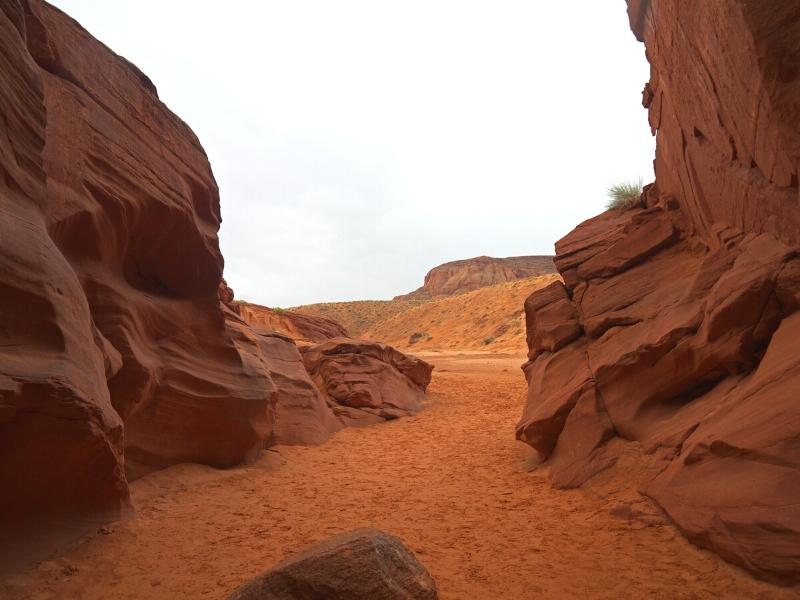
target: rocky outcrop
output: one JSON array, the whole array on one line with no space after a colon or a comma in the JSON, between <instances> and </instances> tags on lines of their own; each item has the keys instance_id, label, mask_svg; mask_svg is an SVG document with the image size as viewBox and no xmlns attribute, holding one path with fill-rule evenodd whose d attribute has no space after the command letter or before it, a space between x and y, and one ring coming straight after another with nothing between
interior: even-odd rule
<instances>
[{"instance_id":1,"label":"rocky outcrop","mask_svg":"<svg viewBox=\"0 0 800 600\"><path fill-rule=\"evenodd\" d=\"M357 529L328 539L300 552L239 588L229 596L229 600L383 600L434 600L438 598L435 582L427 570L405 546L395 537L375 529Z\"/></svg>"},{"instance_id":2,"label":"rocky outcrop","mask_svg":"<svg viewBox=\"0 0 800 600\"><path fill-rule=\"evenodd\" d=\"M783 0L768 4L742 0L705 2L691 6L680 0L638 0L629 2L629 15L635 35L645 43L652 73L643 95L652 131L657 133L655 169L660 196L679 203L687 221L699 235L713 243L716 229L725 226L744 232L766 232L788 244L800 244L800 215L794 208L798 201L800 85L800 21L796 2Z\"/></svg>"},{"instance_id":3,"label":"rocky outcrop","mask_svg":"<svg viewBox=\"0 0 800 600\"><path fill-rule=\"evenodd\" d=\"M281 309L275 309L247 302L235 302L237 313L250 325L257 328L283 333L291 338L297 343L303 345L308 345L322 342L335 337L347 337L348 334L344 327L332 319Z\"/></svg>"},{"instance_id":4,"label":"rocky outcrop","mask_svg":"<svg viewBox=\"0 0 800 600\"><path fill-rule=\"evenodd\" d=\"M225 310L227 329L237 347L252 369L266 376L266 390L269 400L266 414L269 426L257 449L277 444L292 445L315 445L325 442L335 432L342 428L342 424L327 405L324 398L307 373L299 350L293 339L282 333L253 327L230 310Z\"/></svg>"},{"instance_id":5,"label":"rocky outcrop","mask_svg":"<svg viewBox=\"0 0 800 600\"><path fill-rule=\"evenodd\" d=\"M446 263L436 267L426 274L423 286L410 294L396 297L395 300L412 299L421 299L460 294L484 287L551 273L555 270L551 256L529 256L502 258L482 256L478 257Z\"/></svg>"},{"instance_id":6,"label":"rocky outcrop","mask_svg":"<svg viewBox=\"0 0 800 600\"><path fill-rule=\"evenodd\" d=\"M346 425L364 425L415 414L421 410L421 402L431 378L433 366L422 360L380 343L346 338L336 338L318 345L302 348L303 360L312 379L322 392L337 417Z\"/></svg>"},{"instance_id":7,"label":"rocky outcrop","mask_svg":"<svg viewBox=\"0 0 800 600\"><path fill-rule=\"evenodd\" d=\"M526 302L529 360L524 367L530 393L516 434L549 460L552 482L564 488L580 485L616 461L607 441L615 437L638 442L652 463L641 490L659 503L689 539L773 582L793 584L800 581L800 405L795 398L800 385L798 347L800 282L797 171L800 148L800 74L793 59L800 49L796 6L786 1L769 6L743 1L690 4L678 0L628 2L633 31L645 41L652 70L644 98L657 139L656 182L644 191L644 208L608 212L584 223L556 244L555 265L565 281L534 293Z\"/></svg>"},{"instance_id":8,"label":"rocky outcrop","mask_svg":"<svg viewBox=\"0 0 800 600\"><path fill-rule=\"evenodd\" d=\"M173 463L194 461L224 468L251 458L266 442L319 442L340 426L306 374L298 350L288 337L255 332L218 298L225 295L217 233L220 223L219 193L205 154L194 133L159 100L155 87L143 73L97 41L64 13L39 0L0 0L0 263L4 272L0 302L0 455L12 459L0 461L0 560L25 558L28 548L43 549L91 529L98 522L118 517L129 508L128 479Z\"/></svg>"},{"instance_id":9,"label":"rocky outcrop","mask_svg":"<svg viewBox=\"0 0 800 600\"><path fill-rule=\"evenodd\" d=\"M198 462L223 467L240 463L256 451L270 431L268 412L273 384L258 363L248 363L249 352L229 329L217 296L223 265L217 239L220 217L218 190L204 151L191 130L161 103L152 84L139 70L100 44L64 14L41 2L29 2L26 11L27 48L43 82L46 137L41 161L47 178L46 215L49 234L77 277L101 339L106 365L111 403L125 424L125 454L129 465L160 467L179 462Z\"/></svg>"}]
</instances>

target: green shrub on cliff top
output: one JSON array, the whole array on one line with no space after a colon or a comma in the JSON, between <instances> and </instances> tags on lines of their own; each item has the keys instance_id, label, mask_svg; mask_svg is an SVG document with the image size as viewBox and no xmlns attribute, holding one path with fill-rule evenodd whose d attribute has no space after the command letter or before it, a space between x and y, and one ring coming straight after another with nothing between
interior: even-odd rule
<instances>
[{"instance_id":1,"label":"green shrub on cliff top","mask_svg":"<svg viewBox=\"0 0 800 600\"><path fill-rule=\"evenodd\" d=\"M642 192L642 178L634 182L620 182L609 187L607 191L609 198L606 208L612 210L624 210L632 208L639 203Z\"/></svg>"}]
</instances>

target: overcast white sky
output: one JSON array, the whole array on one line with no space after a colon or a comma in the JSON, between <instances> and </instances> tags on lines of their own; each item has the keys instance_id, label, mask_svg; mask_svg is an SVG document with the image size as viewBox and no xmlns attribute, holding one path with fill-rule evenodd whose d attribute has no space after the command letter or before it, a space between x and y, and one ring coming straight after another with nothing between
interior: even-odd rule
<instances>
[{"instance_id":1,"label":"overcast white sky","mask_svg":"<svg viewBox=\"0 0 800 600\"><path fill-rule=\"evenodd\" d=\"M162 100L194 129L207 151L221 191L223 222L220 235L227 280L240 298L272 306L352 299L384 299L416 289L429 268L446 261L482 255L503 256L553 253L553 244L581 221L604 210L606 187L622 178L651 180L654 145L639 94L649 74L643 48L629 32L624 0L574 0L570 2L521 0L333 0L54 0L56 4L114 50L139 66L155 82Z\"/></svg>"}]
</instances>

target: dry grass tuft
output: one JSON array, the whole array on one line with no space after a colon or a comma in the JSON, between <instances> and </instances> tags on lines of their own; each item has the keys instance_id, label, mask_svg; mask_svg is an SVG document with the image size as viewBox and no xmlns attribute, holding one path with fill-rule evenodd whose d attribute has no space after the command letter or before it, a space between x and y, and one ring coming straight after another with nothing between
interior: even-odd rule
<instances>
[{"instance_id":1,"label":"dry grass tuft","mask_svg":"<svg viewBox=\"0 0 800 600\"><path fill-rule=\"evenodd\" d=\"M609 187L607 191L609 198L606 208L610 210L625 210L633 208L640 205L643 187L641 178L634 182L620 182Z\"/></svg>"}]
</instances>

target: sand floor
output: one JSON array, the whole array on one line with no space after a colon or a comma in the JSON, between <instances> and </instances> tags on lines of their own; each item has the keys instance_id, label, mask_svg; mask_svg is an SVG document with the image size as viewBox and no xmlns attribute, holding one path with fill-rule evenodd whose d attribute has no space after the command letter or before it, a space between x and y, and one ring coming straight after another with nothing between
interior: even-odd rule
<instances>
[{"instance_id":1,"label":"sand floor","mask_svg":"<svg viewBox=\"0 0 800 600\"><path fill-rule=\"evenodd\" d=\"M223 472L195 465L179 465L133 483L137 516L93 535L64 556L38 564L22 574L0 581L0 597L13 599L222 598L240 584L305 545L358 526L374 526L401 537L433 573L443 599L609 599L796 598L795 593L755 581L745 573L685 541L650 502L633 492L629 475L637 471L638 449L625 443L618 468L601 476L587 490L561 491L550 489L544 468L532 468L528 448L513 439L513 427L520 413L525 387L517 359L471 356L459 359L437 357L430 405L418 416L362 429L347 429L319 448L281 447L265 453L256 465Z\"/></svg>"}]
</instances>

